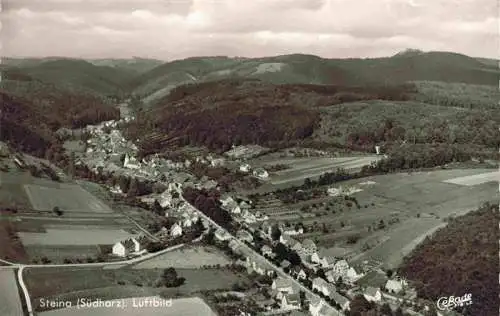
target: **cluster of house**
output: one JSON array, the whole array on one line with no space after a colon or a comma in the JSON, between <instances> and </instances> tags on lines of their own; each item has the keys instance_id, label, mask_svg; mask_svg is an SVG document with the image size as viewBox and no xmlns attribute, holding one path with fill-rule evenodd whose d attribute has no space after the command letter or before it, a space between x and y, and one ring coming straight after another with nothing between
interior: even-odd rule
<instances>
[{"instance_id":1,"label":"cluster of house","mask_svg":"<svg viewBox=\"0 0 500 316\"><path fill-rule=\"evenodd\" d=\"M256 168L252 171L252 167L247 163L244 163L239 166L239 171L245 173L247 173L252 172L253 176L254 176L259 179L264 180L268 179L269 177L269 173L263 168Z\"/></svg>"},{"instance_id":2,"label":"cluster of house","mask_svg":"<svg viewBox=\"0 0 500 316\"><path fill-rule=\"evenodd\" d=\"M344 258L345 253L343 249L332 248L328 249L319 247L310 239L306 239L300 242L295 239L289 234L285 234L286 228L282 225L278 226L281 233L279 241L290 249L296 251L302 260L302 266L295 266L291 268L289 272L291 276L298 280L309 280L312 285L312 290L336 302L343 311L350 310L350 300L356 295L341 295L335 286L340 282L347 287L356 288L359 280L366 276L371 269L364 267L349 264ZM379 303L385 298L391 299L391 294L399 294L407 288L407 282L399 278L395 278L389 280L381 287L365 286L361 293L368 301ZM314 315L328 315L329 306L323 302L317 301L310 302L310 312ZM269 222L265 222L261 227L262 236L272 240L272 227L273 225ZM271 258L275 256L270 246L264 245L261 249L261 253L265 256ZM291 263L284 260L281 264L281 268L289 268ZM318 271L321 269L324 273L325 278L318 277ZM285 300L289 304L290 296ZM381 292L382 287L387 291ZM392 297L392 299L399 300L401 299ZM285 279L279 282L285 282Z\"/></svg>"},{"instance_id":3,"label":"cluster of house","mask_svg":"<svg viewBox=\"0 0 500 316\"><path fill-rule=\"evenodd\" d=\"M224 195L219 199L222 208L232 214L233 220L243 223L251 224L256 223L260 221L265 221L269 219L267 215L265 215L260 212L251 212L251 201L243 199L235 199L229 195Z\"/></svg>"},{"instance_id":4,"label":"cluster of house","mask_svg":"<svg viewBox=\"0 0 500 316\"><path fill-rule=\"evenodd\" d=\"M144 179L154 179L161 182L163 178L180 183L185 187L191 186L200 189L209 189L217 187L217 182L204 177L199 179L183 170L190 167L192 163L189 159L182 162L177 162L154 155L139 161L136 157L138 152L137 146L131 142L126 140L121 133L116 127L121 121L109 121L96 125L90 125L86 127L91 137L87 141L87 152L82 156L77 158L77 164L84 164L92 168L96 173L99 167L106 171ZM106 128L111 128L111 131L107 132ZM118 192L117 187L113 189ZM211 161L218 161L214 159Z\"/></svg>"},{"instance_id":5,"label":"cluster of house","mask_svg":"<svg viewBox=\"0 0 500 316\"><path fill-rule=\"evenodd\" d=\"M146 236L142 235L137 237L132 237L118 242L113 245L112 250L112 254L116 256L122 257L126 257L130 255L140 255L147 252L146 248L150 241Z\"/></svg>"},{"instance_id":6,"label":"cluster of house","mask_svg":"<svg viewBox=\"0 0 500 316\"><path fill-rule=\"evenodd\" d=\"M301 308L302 303L308 303L308 310L312 316L337 316L342 314L333 308L322 299L316 298L312 296L309 297L306 295L307 302L302 302L299 291L298 290L289 279L278 277L273 282L271 286L273 296L280 302L281 309L286 310L297 310ZM339 301L341 301L339 297Z\"/></svg>"}]
</instances>

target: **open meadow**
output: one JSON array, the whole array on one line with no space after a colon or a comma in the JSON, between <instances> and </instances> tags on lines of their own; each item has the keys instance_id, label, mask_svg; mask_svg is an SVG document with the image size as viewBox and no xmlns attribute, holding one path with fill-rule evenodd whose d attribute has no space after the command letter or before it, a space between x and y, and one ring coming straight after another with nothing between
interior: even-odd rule
<instances>
[{"instance_id":1,"label":"open meadow","mask_svg":"<svg viewBox=\"0 0 500 316\"><path fill-rule=\"evenodd\" d=\"M4 316L13 315L11 316L23 315L23 310L21 301L16 280L16 275L14 269L0 269L0 287L1 291L0 298L0 315L6 315Z\"/></svg>"},{"instance_id":2,"label":"open meadow","mask_svg":"<svg viewBox=\"0 0 500 316\"><path fill-rule=\"evenodd\" d=\"M201 247L194 247L192 248L185 248L169 252L139 263L134 265L134 269L145 269L166 268L171 267L189 269L194 269L209 265L209 266L218 265L223 266L231 263L224 253L215 248Z\"/></svg>"},{"instance_id":3,"label":"open meadow","mask_svg":"<svg viewBox=\"0 0 500 316\"><path fill-rule=\"evenodd\" d=\"M59 188L54 188L35 185L24 185L27 194L34 209L41 210L52 210L55 206L67 212L78 211L109 212L113 212L108 206L77 185L65 184L61 184Z\"/></svg>"},{"instance_id":4,"label":"open meadow","mask_svg":"<svg viewBox=\"0 0 500 316\"><path fill-rule=\"evenodd\" d=\"M88 308L78 308L74 306L67 308L56 310L46 311L39 314L41 316L64 316L68 315L81 316L140 316L144 315L151 316L163 316L167 315L176 316L216 316L217 314L213 312L209 306L200 298L196 297L186 298L180 298L172 299L170 306L164 307L137 307L141 302L145 302L147 299L156 301L165 300L158 296L153 297L139 297L122 299L118 300L123 304L124 308L108 308L104 307Z\"/></svg>"},{"instance_id":5,"label":"open meadow","mask_svg":"<svg viewBox=\"0 0 500 316\"><path fill-rule=\"evenodd\" d=\"M370 202L370 195L381 198L402 203L400 207L388 206L388 208L398 212L399 222L386 227L384 234L389 239L364 253L360 258L365 259L371 258L382 261L387 267L397 267L401 262L402 258L408 254L427 236L446 224L444 220L450 216L458 216L475 209L485 202L495 200L498 193L498 184L493 176L481 177L487 181L478 181L478 174L489 174L488 170L462 169L464 170L444 170L428 172L421 172L410 174L400 174L372 177L373 181L378 183L354 195L360 203ZM470 184L463 180L461 185L450 183L449 179L470 179ZM383 208L385 203L378 206Z\"/></svg>"},{"instance_id":6,"label":"open meadow","mask_svg":"<svg viewBox=\"0 0 500 316\"><path fill-rule=\"evenodd\" d=\"M140 228L126 216L120 212L114 212L105 202L77 184L52 181L48 179L32 177L29 173L17 171L0 172L0 201L7 207L16 207L17 212L3 212L0 223L0 242L9 246L0 248L0 258L9 259L18 262L40 261L41 257L47 257L52 263L61 263L66 259L95 257L98 253L98 245L111 245L119 241L139 234ZM57 206L63 214L56 214L52 209Z\"/></svg>"},{"instance_id":7,"label":"open meadow","mask_svg":"<svg viewBox=\"0 0 500 316\"><path fill-rule=\"evenodd\" d=\"M495 200L498 195L498 173L492 173L490 169L450 169L374 176L346 181L328 187L354 192L349 195L356 200L359 205L341 197L328 196L286 205L276 197L268 196L257 201L255 210L269 216L270 220L280 221L292 227L301 223L306 229L306 233L296 236L299 241L310 238L320 246L328 248L344 247L351 257L366 259L371 258L382 261L387 265L394 266L398 264L403 256L410 252L419 241L438 227L442 226L447 217L460 215L476 208L485 202ZM370 244L368 251L360 255L365 250L366 244Z\"/></svg>"},{"instance_id":8,"label":"open meadow","mask_svg":"<svg viewBox=\"0 0 500 316\"><path fill-rule=\"evenodd\" d=\"M84 227L79 230L75 224L74 229L46 229L46 233L34 233L18 232L24 245L73 245L77 246L97 244L113 244L119 241L134 236L123 230L117 230L119 229L112 230L105 227L102 227L98 229L87 229Z\"/></svg>"},{"instance_id":9,"label":"open meadow","mask_svg":"<svg viewBox=\"0 0 500 316\"><path fill-rule=\"evenodd\" d=\"M185 283L177 288L154 287L154 283L161 276L163 269L143 269L123 268L117 269L87 268L48 268L40 269L26 268L25 280L36 310L44 310L40 305L40 298L66 300L76 303L78 298L99 298L105 300L128 297L163 295L166 297L189 296L204 290L230 290L234 282L249 281L245 276L238 275L227 269L176 269L179 276L185 278Z\"/></svg>"}]
</instances>

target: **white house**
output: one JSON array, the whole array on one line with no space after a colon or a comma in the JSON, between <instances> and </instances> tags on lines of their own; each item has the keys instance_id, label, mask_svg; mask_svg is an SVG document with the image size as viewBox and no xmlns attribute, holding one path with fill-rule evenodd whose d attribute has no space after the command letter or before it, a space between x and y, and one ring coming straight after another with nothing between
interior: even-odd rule
<instances>
[{"instance_id":1,"label":"white house","mask_svg":"<svg viewBox=\"0 0 500 316\"><path fill-rule=\"evenodd\" d=\"M385 288L388 292L397 294L403 291L403 290L407 285L406 281L402 280L392 279L394 280L388 280L385 286Z\"/></svg>"},{"instance_id":2,"label":"white house","mask_svg":"<svg viewBox=\"0 0 500 316\"><path fill-rule=\"evenodd\" d=\"M281 301L281 308L284 309L289 310L296 309L300 309L300 295L298 294L284 294Z\"/></svg>"},{"instance_id":3,"label":"white house","mask_svg":"<svg viewBox=\"0 0 500 316\"><path fill-rule=\"evenodd\" d=\"M297 231L294 226L289 228L285 228L283 231L283 234L292 236L296 235L303 234L303 228L301 227L299 227Z\"/></svg>"},{"instance_id":4,"label":"white house","mask_svg":"<svg viewBox=\"0 0 500 316\"><path fill-rule=\"evenodd\" d=\"M249 164L245 163L245 164L240 165L239 170L242 172L248 173L250 171L251 167Z\"/></svg>"},{"instance_id":5,"label":"white house","mask_svg":"<svg viewBox=\"0 0 500 316\"><path fill-rule=\"evenodd\" d=\"M130 157L127 153L124 160L124 164L123 167L130 169L138 169L140 168L140 164L135 157Z\"/></svg>"},{"instance_id":6,"label":"white house","mask_svg":"<svg viewBox=\"0 0 500 316\"><path fill-rule=\"evenodd\" d=\"M187 228L191 227L193 224L193 220L191 218L187 217L183 219L181 225L182 227Z\"/></svg>"},{"instance_id":7,"label":"white house","mask_svg":"<svg viewBox=\"0 0 500 316\"><path fill-rule=\"evenodd\" d=\"M170 229L170 233L171 237L176 237L181 236L183 232L182 228L179 224L175 223Z\"/></svg>"},{"instance_id":8,"label":"white house","mask_svg":"<svg viewBox=\"0 0 500 316\"><path fill-rule=\"evenodd\" d=\"M372 287L367 287L363 294L363 295L367 301L369 301L377 303L381 301L382 297L380 290L376 288Z\"/></svg>"},{"instance_id":9,"label":"white house","mask_svg":"<svg viewBox=\"0 0 500 316\"><path fill-rule=\"evenodd\" d=\"M258 178L263 180L268 178L269 176L268 172L262 168L257 168L259 169L254 170L253 175Z\"/></svg>"},{"instance_id":10,"label":"white house","mask_svg":"<svg viewBox=\"0 0 500 316\"><path fill-rule=\"evenodd\" d=\"M117 256L124 257L130 254L131 253L135 252L136 245L132 238L126 239L128 240L118 242L112 246L112 253Z\"/></svg>"},{"instance_id":11,"label":"white house","mask_svg":"<svg viewBox=\"0 0 500 316\"><path fill-rule=\"evenodd\" d=\"M359 271L354 267L351 266L347 271L345 278L345 282L346 281L349 283L353 283L357 281L359 279L364 276L364 273L363 273Z\"/></svg>"}]
</instances>

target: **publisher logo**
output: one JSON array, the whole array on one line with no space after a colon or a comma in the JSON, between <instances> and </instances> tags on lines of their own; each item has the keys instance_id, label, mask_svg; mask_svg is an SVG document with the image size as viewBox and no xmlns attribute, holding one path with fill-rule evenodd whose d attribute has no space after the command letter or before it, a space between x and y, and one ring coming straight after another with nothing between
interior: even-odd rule
<instances>
[{"instance_id":1,"label":"publisher logo","mask_svg":"<svg viewBox=\"0 0 500 316\"><path fill-rule=\"evenodd\" d=\"M456 308L465 306L473 304L472 303L472 294L468 293L460 297L451 296L447 297L442 297L438 299L437 304L436 304L438 309L442 311L448 311Z\"/></svg>"}]
</instances>

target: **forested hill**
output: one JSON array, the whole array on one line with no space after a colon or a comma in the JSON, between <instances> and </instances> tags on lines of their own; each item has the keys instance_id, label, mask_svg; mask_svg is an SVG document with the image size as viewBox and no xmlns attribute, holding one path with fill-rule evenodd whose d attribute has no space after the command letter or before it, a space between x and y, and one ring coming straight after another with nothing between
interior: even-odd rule
<instances>
[{"instance_id":1,"label":"forested hill","mask_svg":"<svg viewBox=\"0 0 500 316\"><path fill-rule=\"evenodd\" d=\"M441 296L461 296L467 293L472 294L473 304L462 309L465 316L498 316L499 286L498 282L499 264L499 255L498 244L500 237L498 226L500 218L498 201L496 204L486 204L477 210L466 215L450 220L447 226L441 229L417 247L411 255L406 258L399 271L416 285L418 296L436 302Z\"/></svg>"}]
</instances>

